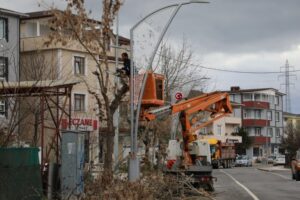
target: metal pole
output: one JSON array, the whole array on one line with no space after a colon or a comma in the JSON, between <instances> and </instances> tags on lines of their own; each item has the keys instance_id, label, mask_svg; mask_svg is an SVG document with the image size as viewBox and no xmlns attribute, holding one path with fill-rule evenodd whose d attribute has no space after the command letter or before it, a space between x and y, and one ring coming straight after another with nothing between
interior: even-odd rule
<instances>
[{"instance_id":1,"label":"metal pole","mask_svg":"<svg viewBox=\"0 0 300 200\"><path fill-rule=\"evenodd\" d=\"M44 164L44 97L42 93L42 97L40 99L41 102L40 103L41 120L41 170L43 170Z\"/></svg>"},{"instance_id":2,"label":"metal pole","mask_svg":"<svg viewBox=\"0 0 300 200\"><path fill-rule=\"evenodd\" d=\"M209 3L205 1L190 1L182 3L170 5L159 9L149 14L141 20L130 29L131 51L131 55L130 84L131 82L130 89L130 98L131 104L130 102L131 112L131 152L129 166L129 181L135 181L139 179L139 162L136 156L138 152L137 142L138 122L138 116L140 112L140 106L143 95L146 82L147 78L147 72L145 75L142 83L141 92L139 96L136 112L134 116L134 78L133 74L134 72L133 67L134 69L133 60L134 56L133 47L134 40L133 39L133 33L134 29L146 19L152 15L164 9L172 7L177 6L166 25L165 26L151 55L150 60L148 64L148 71L152 67L153 59L154 61L155 54L166 32L172 21L176 15L181 6L192 3Z\"/></svg>"},{"instance_id":3,"label":"metal pole","mask_svg":"<svg viewBox=\"0 0 300 200\"><path fill-rule=\"evenodd\" d=\"M114 145L114 167L115 169L118 165L119 149L119 147L118 149L119 143L119 106L118 107L114 113L113 118L113 123L115 127ZM119 14L117 12L116 19L116 41L115 43L116 47L120 46L119 45L119 28L119 20L118 16ZM118 65L118 49L119 48L115 48L115 67L117 71ZM115 78L115 89L117 92L118 88L119 82L119 79L116 75Z\"/></svg>"},{"instance_id":4,"label":"metal pole","mask_svg":"<svg viewBox=\"0 0 300 200\"><path fill-rule=\"evenodd\" d=\"M134 139L136 138L134 130L134 122L135 124L134 115L134 74L133 55L134 57L133 46L134 41L133 38L133 29L131 29L130 32L130 40L131 58L130 77L130 113L131 141L131 150L129 160L129 174L128 172L129 181L135 181L139 179L139 173L140 175L139 168L139 162L137 156L136 158L137 150L137 145L135 144L138 142Z\"/></svg>"},{"instance_id":5,"label":"metal pole","mask_svg":"<svg viewBox=\"0 0 300 200\"><path fill-rule=\"evenodd\" d=\"M56 110L56 162L58 165L59 161L59 128L60 124L59 115L59 99L58 92L59 94L59 90L57 87L56 96L56 103L57 101Z\"/></svg>"}]
</instances>

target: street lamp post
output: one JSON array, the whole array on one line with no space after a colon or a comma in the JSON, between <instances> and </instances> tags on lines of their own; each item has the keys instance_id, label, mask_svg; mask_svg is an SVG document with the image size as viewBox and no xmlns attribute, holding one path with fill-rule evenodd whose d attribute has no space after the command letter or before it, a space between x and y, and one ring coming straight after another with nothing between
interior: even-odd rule
<instances>
[{"instance_id":1,"label":"street lamp post","mask_svg":"<svg viewBox=\"0 0 300 200\"><path fill-rule=\"evenodd\" d=\"M139 161L137 157L138 149L137 135L138 129L138 118L140 111L140 107L142 99L147 78L147 72L145 75L143 80L142 85L137 104L137 110L134 109L134 93L135 95L134 86L135 82L134 81L134 47L133 49L134 41L133 34L135 30L142 22L161 11L170 8L174 7L176 9L172 13L168 21L161 32L153 50L150 57L149 62L147 66L147 70L151 68L155 55L164 36L171 23L181 7L188 4L195 3L210 3L206 1L199 1L191 0L191 1L180 3L169 5L162 8L156 10L149 14L134 25L130 30L130 40L131 58L130 81L130 106L131 110L130 114L131 126L131 150L129 164L129 181L135 181L139 179L140 174Z\"/></svg>"}]
</instances>

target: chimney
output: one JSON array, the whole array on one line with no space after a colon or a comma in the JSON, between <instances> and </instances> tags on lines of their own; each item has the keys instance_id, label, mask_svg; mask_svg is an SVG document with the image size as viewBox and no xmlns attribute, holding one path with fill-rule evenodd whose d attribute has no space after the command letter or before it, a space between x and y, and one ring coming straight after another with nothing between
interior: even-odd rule
<instances>
[{"instance_id":1,"label":"chimney","mask_svg":"<svg viewBox=\"0 0 300 200\"><path fill-rule=\"evenodd\" d=\"M240 87L238 86L232 86L230 90L230 91L235 92L240 90Z\"/></svg>"}]
</instances>

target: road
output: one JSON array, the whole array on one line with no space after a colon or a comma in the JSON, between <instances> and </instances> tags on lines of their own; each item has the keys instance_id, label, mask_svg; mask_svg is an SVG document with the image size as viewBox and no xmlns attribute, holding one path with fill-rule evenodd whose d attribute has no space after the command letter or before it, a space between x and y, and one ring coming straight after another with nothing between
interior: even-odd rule
<instances>
[{"instance_id":1,"label":"road","mask_svg":"<svg viewBox=\"0 0 300 200\"><path fill-rule=\"evenodd\" d=\"M230 169L222 169L214 170L213 175L219 179L215 183L215 189L214 198L218 200L290 200L300 199L300 181L298 182L291 180L291 176L290 171L278 171L268 172L259 170L255 167L238 167Z\"/></svg>"}]
</instances>

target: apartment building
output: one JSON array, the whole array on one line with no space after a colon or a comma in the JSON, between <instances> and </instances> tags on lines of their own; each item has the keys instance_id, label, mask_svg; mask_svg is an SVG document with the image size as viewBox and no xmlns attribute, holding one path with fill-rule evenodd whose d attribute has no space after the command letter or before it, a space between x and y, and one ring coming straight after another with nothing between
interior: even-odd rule
<instances>
[{"instance_id":1,"label":"apartment building","mask_svg":"<svg viewBox=\"0 0 300 200\"><path fill-rule=\"evenodd\" d=\"M243 106L234 109L235 116L240 117L242 121L242 127L248 132L249 136L253 139L253 143L251 147L245 151L251 157L259 157L274 154L283 153L280 147L281 139L283 135L283 98L284 94L273 88L264 88L244 89L240 89L240 87L231 87L231 91L227 91L230 95L231 101L236 102L243 105Z\"/></svg>"},{"instance_id":2,"label":"apartment building","mask_svg":"<svg viewBox=\"0 0 300 200\"><path fill-rule=\"evenodd\" d=\"M26 16L25 14L10 10L0 8L0 81L19 81L19 59L20 45L19 47L20 42L19 38L20 30L20 17ZM0 102L0 118L1 122L8 117L8 108L7 104L9 100L7 99L2 99Z\"/></svg>"},{"instance_id":3,"label":"apartment building","mask_svg":"<svg viewBox=\"0 0 300 200\"><path fill-rule=\"evenodd\" d=\"M104 122L98 121L97 105L96 100L93 95L89 94L88 90L88 86L96 90L100 88L94 75L96 63L91 56L77 41L73 41L64 46L57 44L46 46L44 44L48 39L49 34L51 30L48 25L49 20L53 17L52 13L49 11L28 13L27 17L22 18L21 25L21 54L25 64L27 59L31 60L38 58L39 62L42 62L39 67L44 67L43 72L39 77L28 76L26 66L23 67L24 72L20 75L22 80L28 80L42 77L42 79L59 80L66 80L76 78L80 78L83 82L74 86L71 95L71 107L72 111L71 122L71 129L80 130L86 132L86 140L85 142L88 146L86 151L88 159L98 164L99 159L98 132L100 128L105 133L105 126ZM112 72L115 71L115 48L109 48L109 60ZM129 49L129 40L123 37L119 37L119 45L125 49ZM61 118L61 128L64 129L68 127L68 122L67 118ZM121 54L124 51L118 50L118 56L120 60ZM120 131L126 132L126 128L120 127ZM111 83L114 84L114 76L112 76ZM30 67L28 71L32 70ZM119 64L122 65L121 61Z\"/></svg>"},{"instance_id":4,"label":"apartment building","mask_svg":"<svg viewBox=\"0 0 300 200\"><path fill-rule=\"evenodd\" d=\"M207 135L208 138L211 137L217 138L223 142L229 142L240 143L242 142L242 138L238 136L236 136L236 134L241 126L242 126L242 120L239 111L242 105L234 102L230 102L233 108L233 113L230 114L214 121L209 125L206 127L201 129L201 134L206 135Z\"/></svg>"},{"instance_id":5,"label":"apartment building","mask_svg":"<svg viewBox=\"0 0 300 200\"><path fill-rule=\"evenodd\" d=\"M284 118L283 116L284 120L284 127L286 128L290 125L292 125L294 129L295 128L300 128L300 114L296 114L285 112L283 114Z\"/></svg>"}]
</instances>

